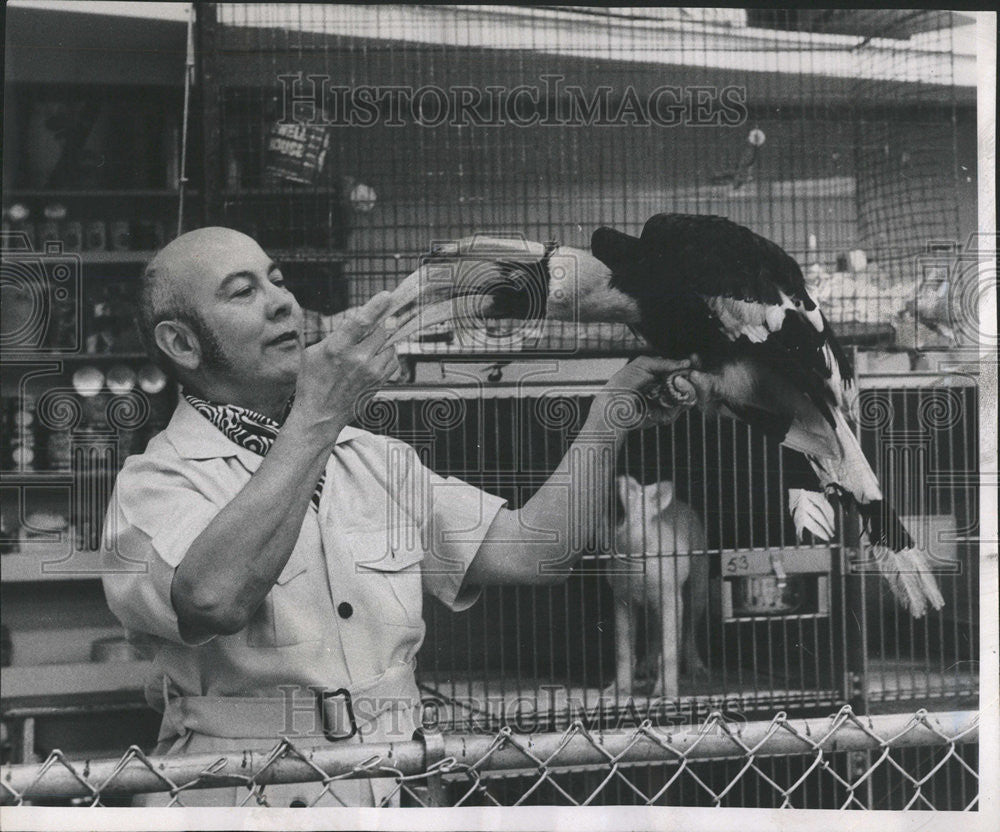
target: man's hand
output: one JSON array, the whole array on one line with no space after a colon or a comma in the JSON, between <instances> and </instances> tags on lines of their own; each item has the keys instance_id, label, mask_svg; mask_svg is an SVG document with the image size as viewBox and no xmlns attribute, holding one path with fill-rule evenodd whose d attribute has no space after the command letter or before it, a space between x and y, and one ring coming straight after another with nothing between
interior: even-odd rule
<instances>
[{"instance_id":1,"label":"man's hand","mask_svg":"<svg viewBox=\"0 0 1000 832\"><path fill-rule=\"evenodd\" d=\"M334 318L332 331L326 338L304 350L296 394L295 410L314 426L329 426L334 440L341 427L353 418L358 399L367 392L382 385L399 367L393 348L383 348L390 333L385 325L390 306L390 292L383 291L361 306L346 310Z\"/></svg>"},{"instance_id":2,"label":"man's hand","mask_svg":"<svg viewBox=\"0 0 1000 832\"><path fill-rule=\"evenodd\" d=\"M593 407L603 408L606 420L615 428L640 429L673 422L690 404L684 403L665 407L661 394L668 376L673 373L692 368L691 359L677 360L644 355L638 357L624 366L610 378L607 384L598 394ZM698 394L693 383L682 376L674 378L674 386L692 402Z\"/></svg>"}]
</instances>

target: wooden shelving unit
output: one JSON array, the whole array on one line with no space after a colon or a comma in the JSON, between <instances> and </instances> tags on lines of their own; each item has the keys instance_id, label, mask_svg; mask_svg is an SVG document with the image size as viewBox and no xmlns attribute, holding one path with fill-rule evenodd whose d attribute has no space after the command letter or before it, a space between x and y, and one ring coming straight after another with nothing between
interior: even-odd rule
<instances>
[{"instance_id":1,"label":"wooden shelving unit","mask_svg":"<svg viewBox=\"0 0 1000 832\"><path fill-rule=\"evenodd\" d=\"M79 258L82 334L94 333L95 304L131 295L131 284L154 254L161 225L167 240L175 233L180 189L171 186L179 171L170 143L179 140L183 95L186 24L49 10L23 9L8 17L10 42L18 44L6 90L3 208L18 202L26 205L37 251L43 251L41 225L46 222L45 208L56 202L67 208L57 236L64 238L63 256ZM143 689L152 664L142 661L100 663L88 661L94 639L125 634L107 606L101 584L100 553L74 552L66 529L59 540L18 543L19 551L0 555L0 588L3 594L3 623L11 635L13 664L0 672L0 708L14 746L13 761L28 760L56 746L76 756L137 742L144 746L155 742L155 717L144 704ZM134 102L155 101L154 121L148 123L149 149L132 160L109 155L106 166L87 176L72 170L50 181L27 163L37 149L28 131L35 102L49 98L74 104L75 96L101 98L103 116L120 129L104 150L113 155L114 142L146 141L114 118L123 112L135 116ZM116 472L105 468L90 471L0 470L4 501L5 534L17 539L21 512L45 511L61 514L76 526L75 512L85 512L84 523L100 522L100 508L75 505L74 490L83 479L113 478ZM119 329L117 344L130 351L114 353L56 352L3 345L3 396L41 395L51 386L68 387L68 377L82 365L94 365L104 371L119 363L137 370L149 361L146 355L131 348ZM83 225L80 245L87 247L87 222L105 222L104 244L100 249L68 251L64 223L76 221ZM185 187L185 226L200 224L200 194L195 188ZM114 222L128 223L132 250L112 250ZM36 420L36 462L50 432ZM197 177L197 139L189 155L187 175ZM131 310L115 307L116 325L127 326ZM126 51L105 50L109 39L129 45ZM152 419L164 417L156 408L165 393L153 399ZM38 48L43 44L60 43L60 49ZM105 57L94 62L95 48ZM58 187L37 187L48 180ZM135 63L137 53L149 58Z\"/></svg>"},{"instance_id":2,"label":"wooden shelving unit","mask_svg":"<svg viewBox=\"0 0 1000 832\"><path fill-rule=\"evenodd\" d=\"M53 747L63 748L71 757L97 754L110 743L115 749L137 741L145 747L155 741L156 716L145 703L143 690L152 666L149 661L88 662L89 645L94 639L124 634L103 599L100 552L73 551L65 529L59 541L17 542L18 551L0 555L0 585L3 591L3 622L11 636L14 663L0 673L0 709L11 738L13 761L36 759ZM156 217L168 227L179 195L177 191L160 189L97 190L21 189L4 192L4 206L23 200L37 219L44 203L65 203L71 216ZM45 367L44 376L31 384L66 386L75 369L89 364L105 370L119 363L137 370L150 360L143 351L53 354L5 349L3 359L3 395L20 395L20 378L26 373L38 375L39 364ZM82 480L113 479L117 471L102 468L85 470L3 470L0 477L6 501L11 490L26 494L20 511L53 510L76 522L73 492ZM80 258L82 314L91 313L85 305L97 281L130 281L156 252L147 250L63 252ZM12 498L5 519L18 521Z\"/></svg>"}]
</instances>

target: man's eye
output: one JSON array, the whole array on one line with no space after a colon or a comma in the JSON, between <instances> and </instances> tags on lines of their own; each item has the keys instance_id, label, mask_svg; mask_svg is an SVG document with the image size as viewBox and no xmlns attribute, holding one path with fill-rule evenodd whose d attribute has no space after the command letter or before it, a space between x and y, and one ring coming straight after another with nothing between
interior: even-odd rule
<instances>
[{"instance_id":1,"label":"man's eye","mask_svg":"<svg viewBox=\"0 0 1000 832\"><path fill-rule=\"evenodd\" d=\"M234 292L233 297L243 297L248 296L253 292L253 287L249 285L245 286L245 287Z\"/></svg>"}]
</instances>

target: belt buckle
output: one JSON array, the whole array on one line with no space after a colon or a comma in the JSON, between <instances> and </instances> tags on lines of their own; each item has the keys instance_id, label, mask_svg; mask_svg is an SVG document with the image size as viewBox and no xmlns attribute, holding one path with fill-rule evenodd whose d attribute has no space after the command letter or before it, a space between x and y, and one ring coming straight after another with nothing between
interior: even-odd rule
<instances>
[{"instance_id":1,"label":"belt buckle","mask_svg":"<svg viewBox=\"0 0 1000 832\"><path fill-rule=\"evenodd\" d=\"M355 736L359 732L354 712L350 691L344 687L333 691L320 689L316 691L321 726L324 737L331 742L347 740ZM337 734L333 733L328 723L326 704L328 700L338 696L343 696L350 724L350 732L346 734Z\"/></svg>"}]
</instances>

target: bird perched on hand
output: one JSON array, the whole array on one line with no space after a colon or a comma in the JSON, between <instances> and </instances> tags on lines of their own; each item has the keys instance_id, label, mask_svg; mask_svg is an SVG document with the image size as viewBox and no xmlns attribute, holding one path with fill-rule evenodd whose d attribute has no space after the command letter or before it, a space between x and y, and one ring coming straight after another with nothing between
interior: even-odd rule
<instances>
[{"instance_id":1,"label":"bird perched on hand","mask_svg":"<svg viewBox=\"0 0 1000 832\"><path fill-rule=\"evenodd\" d=\"M477 277L453 282L450 289L437 288L438 310L460 297L467 306L472 297L482 317L545 317L562 321L626 323L658 353L671 359L691 359L691 368L674 374L673 400L695 393L701 409L739 419L807 458L825 494L857 504L876 563L902 605L916 617L944 605L925 552L919 551L886 499L856 437L850 409L855 395L852 365L815 301L810 297L799 265L780 246L721 216L658 214L647 221L639 238L603 226L592 234L590 253L574 248L494 241L497 250L482 249L483 258L464 261L465 274ZM823 495L798 489L790 494L789 506L799 535L806 528L821 539L833 536L833 510ZM462 240L453 253L460 258L472 255L472 245ZM400 301L413 307L415 282Z\"/></svg>"}]
</instances>

